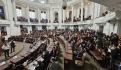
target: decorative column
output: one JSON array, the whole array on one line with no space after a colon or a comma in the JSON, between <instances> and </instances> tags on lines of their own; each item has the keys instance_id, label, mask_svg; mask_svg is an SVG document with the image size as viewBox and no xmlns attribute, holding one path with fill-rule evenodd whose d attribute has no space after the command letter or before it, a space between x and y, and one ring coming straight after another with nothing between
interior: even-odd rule
<instances>
[{"instance_id":1,"label":"decorative column","mask_svg":"<svg viewBox=\"0 0 121 70\"><path fill-rule=\"evenodd\" d=\"M97 17L100 17L100 13L101 5L99 4L97 4L98 6L97 5L98 9L97 7L98 10Z\"/></svg>"},{"instance_id":2,"label":"decorative column","mask_svg":"<svg viewBox=\"0 0 121 70\"><path fill-rule=\"evenodd\" d=\"M13 7L13 11L14 21L17 21L16 9L15 0L13 0L12 3Z\"/></svg>"},{"instance_id":3,"label":"decorative column","mask_svg":"<svg viewBox=\"0 0 121 70\"><path fill-rule=\"evenodd\" d=\"M78 6L77 13L77 18L79 18L80 8Z\"/></svg>"},{"instance_id":4,"label":"decorative column","mask_svg":"<svg viewBox=\"0 0 121 70\"><path fill-rule=\"evenodd\" d=\"M42 26L37 26L38 30L42 30Z\"/></svg>"},{"instance_id":5,"label":"decorative column","mask_svg":"<svg viewBox=\"0 0 121 70\"><path fill-rule=\"evenodd\" d=\"M94 3L94 11L93 16L94 14L94 19L98 17L99 17L100 13L100 5L96 3Z\"/></svg>"},{"instance_id":6,"label":"decorative column","mask_svg":"<svg viewBox=\"0 0 121 70\"><path fill-rule=\"evenodd\" d=\"M84 11L83 12L84 8L84 0L82 0L81 5L81 21L83 21L83 17Z\"/></svg>"},{"instance_id":7,"label":"decorative column","mask_svg":"<svg viewBox=\"0 0 121 70\"><path fill-rule=\"evenodd\" d=\"M94 5L92 1L90 4L90 9L89 10L91 18L92 20L94 17Z\"/></svg>"},{"instance_id":8,"label":"decorative column","mask_svg":"<svg viewBox=\"0 0 121 70\"><path fill-rule=\"evenodd\" d=\"M32 30L32 27L31 26L27 26L28 32L29 34Z\"/></svg>"},{"instance_id":9,"label":"decorative column","mask_svg":"<svg viewBox=\"0 0 121 70\"><path fill-rule=\"evenodd\" d=\"M50 9L48 9L48 15L47 13L48 19L48 24L50 21Z\"/></svg>"},{"instance_id":10,"label":"decorative column","mask_svg":"<svg viewBox=\"0 0 121 70\"><path fill-rule=\"evenodd\" d=\"M5 6L7 11L4 12L6 12L8 16L8 20L11 21L13 21L13 17L15 16L12 15L16 13L13 13L13 7L11 1L12 0L5 0Z\"/></svg>"},{"instance_id":11,"label":"decorative column","mask_svg":"<svg viewBox=\"0 0 121 70\"><path fill-rule=\"evenodd\" d=\"M41 22L42 17L41 16L42 12L41 14L42 10L40 8L39 12L40 10L40 20L39 20L41 24Z\"/></svg>"},{"instance_id":12,"label":"decorative column","mask_svg":"<svg viewBox=\"0 0 121 70\"><path fill-rule=\"evenodd\" d=\"M120 30L121 26L120 22L121 24L121 19L119 19L118 23L117 21L118 25L117 23L118 27L117 25L117 31L118 35L121 35L121 28Z\"/></svg>"},{"instance_id":13,"label":"decorative column","mask_svg":"<svg viewBox=\"0 0 121 70\"><path fill-rule=\"evenodd\" d=\"M65 10L62 9L63 13L63 24L65 20Z\"/></svg>"},{"instance_id":14,"label":"decorative column","mask_svg":"<svg viewBox=\"0 0 121 70\"><path fill-rule=\"evenodd\" d=\"M85 18L87 18L87 13L88 15L87 10L87 6L83 7L85 8L84 17Z\"/></svg>"},{"instance_id":15,"label":"decorative column","mask_svg":"<svg viewBox=\"0 0 121 70\"><path fill-rule=\"evenodd\" d=\"M59 10L59 14L58 12L59 16L59 23L63 22L62 21L62 12L60 7Z\"/></svg>"},{"instance_id":16,"label":"decorative column","mask_svg":"<svg viewBox=\"0 0 121 70\"><path fill-rule=\"evenodd\" d=\"M50 20L52 24L53 22L53 9L50 9Z\"/></svg>"},{"instance_id":17,"label":"decorative column","mask_svg":"<svg viewBox=\"0 0 121 70\"><path fill-rule=\"evenodd\" d=\"M14 28L15 26L14 25L13 18L15 13L12 12L14 12L13 9L13 3L12 5L11 0L5 0L5 11L7 19L10 24L11 25L7 26L7 31L8 35L6 36L10 36L15 34L15 29Z\"/></svg>"},{"instance_id":18,"label":"decorative column","mask_svg":"<svg viewBox=\"0 0 121 70\"><path fill-rule=\"evenodd\" d=\"M28 19L28 23L30 23L29 11L29 6L27 4L26 11L26 18Z\"/></svg>"},{"instance_id":19,"label":"decorative column","mask_svg":"<svg viewBox=\"0 0 121 70\"><path fill-rule=\"evenodd\" d=\"M38 19L37 17L38 21L38 23L40 23L40 19L41 17L40 13L41 13L39 8L38 8L37 12L38 16L37 14Z\"/></svg>"},{"instance_id":20,"label":"decorative column","mask_svg":"<svg viewBox=\"0 0 121 70\"><path fill-rule=\"evenodd\" d=\"M113 31L114 33L118 33L118 29L120 28L118 28L120 23L119 22L121 21L117 20L118 21L114 22L113 26L114 24L114 30Z\"/></svg>"},{"instance_id":21,"label":"decorative column","mask_svg":"<svg viewBox=\"0 0 121 70\"><path fill-rule=\"evenodd\" d=\"M6 26L7 35L10 36L11 35L11 31L9 26Z\"/></svg>"},{"instance_id":22,"label":"decorative column","mask_svg":"<svg viewBox=\"0 0 121 70\"><path fill-rule=\"evenodd\" d=\"M9 18L9 16L7 4L7 0L5 0L4 6L5 10L4 13L5 11L5 17L7 21Z\"/></svg>"},{"instance_id":23,"label":"decorative column","mask_svg":"<svg viewBox=\"0 0 121 70\"><path fill-rule=\"evenodd\" d=\"M73 24L74 14L74 7L72 5L72 16L71 21Z\"/></svg>"}]
</instances>

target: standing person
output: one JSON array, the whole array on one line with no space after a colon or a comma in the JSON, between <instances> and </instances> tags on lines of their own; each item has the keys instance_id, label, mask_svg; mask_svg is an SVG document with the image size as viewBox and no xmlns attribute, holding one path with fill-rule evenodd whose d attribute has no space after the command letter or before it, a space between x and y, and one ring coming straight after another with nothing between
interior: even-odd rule
<instances>
[{"instance_id":1,"label":"standing person","mask_svg":"<svg viewBox=\"0 0 121 70\"><path fill-rule=\"evenodd\" d=\"M7 44L8 43L4 43L2 47L5 57L6 60L9 56L9 48Z\"/></svg>"},{"instance_id":2,"label":"standing person","mask_svg":"<svg viewBox=\"0 0 121 70\"><path fill-rule=\"evenodd\" d=\"M59 64L58 61L57 61L52 57L50 61L51 62L48 67L47 70L62 70L62 68Z\"/></svg>"},{"instance_id":3,"label":"standing person","mask_svg":"<svg viewBox=\"0 0 121 70\"><path fill-rule=\"evenodd\" d=\"M1 39L2 43L5 43L5 37L2 37Z\"/></svg>"},{"instance_id":4,"label":"standing person","mask_svg":"<svg viewBox=\"0 0 121 70\"><path fill-rule=\"evenodd\" d=\"M11 53L14 52L15 52L15 45L16 47L15 42L13 39L10 44L11 48Z\"/></svg>"}]
</instances>

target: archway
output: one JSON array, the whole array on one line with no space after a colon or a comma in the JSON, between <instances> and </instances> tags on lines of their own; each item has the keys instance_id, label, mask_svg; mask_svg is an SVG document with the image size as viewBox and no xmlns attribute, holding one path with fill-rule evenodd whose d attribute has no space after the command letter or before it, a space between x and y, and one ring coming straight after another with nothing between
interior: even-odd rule
<instances>
[{"instance_id":1,"label":"archway","mask_svg":"<svg viewBox=\"0 0 121 70\"><path fill-rule=\"evenodd\" d=\"M55 18L54 19L54 23L58 23L58 12L55 12L54 14Z\"/></svg>"},{"instance_id":2,"label":"archway","mask_svg":"<svg viewBox=\"0 0 121 70\"><path fill-rule=\"evenodd\" d=\"M69 21L73 20L72 19L72 11L69 11Z\"/></svg>"}]
</instances>

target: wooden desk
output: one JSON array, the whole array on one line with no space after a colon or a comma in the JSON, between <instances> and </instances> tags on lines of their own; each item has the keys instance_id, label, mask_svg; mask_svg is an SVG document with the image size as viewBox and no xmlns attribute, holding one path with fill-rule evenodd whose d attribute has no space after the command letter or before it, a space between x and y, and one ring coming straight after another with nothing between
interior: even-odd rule
<instances>
[{"instance_id":1,"label":"wooden desk","mask_svg":"<svg viewBox=\"0 0 121 70\"><path fill-rule=\"evenodd\" d=\"M67 50L69 51L66 51L64 55L64 59L69 60L73 60L73 57L72 50Z\"/></svg>"},{"instance_id":2,"label":"wooden desk","mask_svg":"<svg viewBox=\"0 0 121 70\"><path fill-rule=\"evenodd\" d=\"M104 66L105 58L104 60L101 54L100 56L95 54L97 53L94 51L89 51L89 54L93 57L94 61L96 61L98 63L103 67Z\"/></svg>"},{"instance_id":3,"label":"wooden desk","mask_svg":"<svg viewBox=\"0 0 121 70\"><path fill-rule=\"evenodd\" d=\"M94 58L94 59L98 61L103 60L101 56L96 56L96 55L95 51L89 51L89 52Z\"/></svg>"},{"instance_id":4,"label":"wooden desk","mask_svg":"<svg viewBox=\"0 0 121 70\"><path fill-rule=\"evenodd\" d=\"M8 70L11 67L12 64L11 64L11 62L14 63L15 65L18 65L24 63L25 61L28 60L29 57L32 56L33 54L36 53L40 47L38 46L33 47L32 49L29 49L29 48L20 55L17 56L17 58L15 58L13 57L13 58L11 58L10 60L8 60L6 64L4 64L4 65L0 66L0 70ZM9 63L7 64L7 63Z\"/></svg>"},{"instance_id":5,"label":"wooden desk","mask_svg":"<svg viewBox=\"0 0 121 70\"><path fill-rule=\"evenodd\" d=\"M71 60L72 62L73 58L72 48L71 48L69 43L62 37L58 37L58 38L62 43L65 49L64 59L67 60Z\"/></svg>"}]
</instances>

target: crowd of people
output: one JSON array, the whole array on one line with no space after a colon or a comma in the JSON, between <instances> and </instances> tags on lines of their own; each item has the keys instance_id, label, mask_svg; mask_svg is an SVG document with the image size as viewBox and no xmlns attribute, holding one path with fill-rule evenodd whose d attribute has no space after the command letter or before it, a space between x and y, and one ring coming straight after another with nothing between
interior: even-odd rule
<instances>
[{"instance_id":1,"label":"crowd of people","mask_svg":"<svg viewBox=\"0 0 121 70\"><path fill-rule=\"evenodd\" d=\"M60 46L58 40L58 38L54 35L53 31L40 30L36 30L34 31L29 34L25 34L18 36L13 36L8 39L15 39L13 40L23 42L30 43L33 45L30 45L30 49L32 49L36 47L38 47L38 49L33 52L32 53L32 54L27 56L26 59L23 60L19 63L15 63L12 68L15 70L22 70L26 69L33 70L33 66L34 68L34 70L53 70L56 68L52 66L58 63L60 51ZM39 58L38 60L38 57L41 57L41 59Z\"/></svg>"},{"instance_id":2,"label":"crowd of people","mask_svg":"<svg viewBox=\"0 0 121 70\"><path fill-rule=\"evenodd\" d=\"M33 22L38 23L38 19L36 18L30 18L30 22Z\"/></svg>"},{"instance_id":3,"label":"crowd of people","mask_svg":"<svg viewBox=\"0 0 121 70\"><path fill-rule=\"evenodd\" d=\"M42 23L46 23L51 22L47 19L43 19L39 21Z\"/></svg>"},{"instance_id":4,"label":"crowd of people","mask_svg":"<svg viewBox=\"0 0 121 70\"><path fill-rule=\"evenodd\" d=\"M81 18L80 17L76 18L74 15L73 20L73 22L77 22L81 21ZM66 16L66 20L65 18L64 22L71 22L72 20L72 18L67 18ZM91 20L91 16L87 16L89 17L83 19L84 21L87 20Z\"/></svg>"},{"instance_id":5,"label":"crowd of people","mask_svg":"<svg viewBox=\"0 0 121 70\"><path fill-rule=\"evenodd\" d=\"M14 39L8 40L5 39L5 37L3 37L2 40L1 40L3 45L2 46L2 50L5 56L5 59L7 59L11 56L8 54L15 52L16 43L15 43Z\"/></svg>"},{"instance_id":6,"label":"crowd of people","mask_svg":"<svg viewBox=\"0 0 121 70\"><path fill-rule=\"evenodd\" d=\"M81 18L76 18L74 15L73 22L77 22L81 21ZM71 16L70 18L65 17L67 18L63 21L66 22L71 22L72 20Z\"/></svg>"},{"instance_id":7,"label":"crowd of people","mask_svg":"<svg viewBox=\"0 0 121 70\"><path fill-rule=\"evenodd\" d=\"M35 44L40 40L44 41L45 39L45 43L43 43L43 45L39 46L41 47L40 50L43 50L42 49L42 46L44 46L43 48L44 48L43 52L41 51L41 54L39 51L38 55L42 55L45 61L39 64L39 67L38 65L37 69L38 70L38 68L43 68L43 66L42 66L44 62L45 67L44 68L48 68L47 67L50 61L55 63L56 60L57 62L57 57L59 53L59 43L56 37L61 36L62 36L70 43L73 53L73 60L85 60L86 54L84 53L88 53L90 56L95 57L100 57L101 59L98 63L103 67L113 70L120 70L121 68L121 42L118 35L114 33L111 33L111 35L107 35L103 33L100 31L96 31L88 29L83 29L79 31L78 29L74 30L66 29L56 29L54 30L36 30L32 32L29 34L24 34L19 36L15 36L11 38L13 40L11 40L7 43L4 44L3 47L6 46L11 43L14 43L14 40L17 41L25 42ZM55 45L54 46L51 51L49 51L47 50L48 44L51 42L47 39L49 38L52 38ZM6 51L5 54L6 54L5 57L8 56L8 51ZM91 52L95 52L93 54L92 56ZM12 45L10 46L16 46L14 45L16 44ZM45 51L46 53L48 55L45 55ZM11 50L14 51L14 49ZM7 49L6 47L5 50ZM44 57L43 55L44 53ZM48 69L50 69L49 67Z\"/></svg>"},{"instance_id":8,"label":"crowd of people","mask_svg":"<svg viewBox=\"0 0 121 70\"><path fill-rule=\"evenodd\" d=\"M70 43L73 51L73 58L74 60L77 59L83 60L83 57L87 56L85 55L85 51L86 52L90 54L92 56L90 53L90 51L96 52L92 54L94 54L93 57L100 57L101 59L102 60L98 63L100 63L102 67L108 68L114 70L120 70L121 68L121 42L118 35L114 33L111 33L111 35L106 35L103 33L99 31L97 31L86 29L87 30L83 30L77 31L79 30L74 31L70 30L65 30L63 33L64 38ZM120 69L115 69L118 68Z\"/></svg>"},{"instance_id":9,"label":"crowd of people","mask_svg":"<svg viewBox=\"0 0 121 70\"><path fill-rule=\"evenodd\" d=\"M23 22L28 22L28 19L24 17L20 16L22 17L17 17L17 20ZM38 23L40 21L36 18L30 18L30 22ZM50 21L47 19L41 19L40 22L43 23L48 23Z\"/></svg>"},{"instance_id":10,"label":"crowd of people","mask_svg":"<svg viewBox=\"0 0 121 70\"><path fill-rule=\"evenodd\" d=\"M28 22L28 19L24 17L20 16L22 17L17 17L17 20L23 22Z\"/></svg>"}]
</instances>

